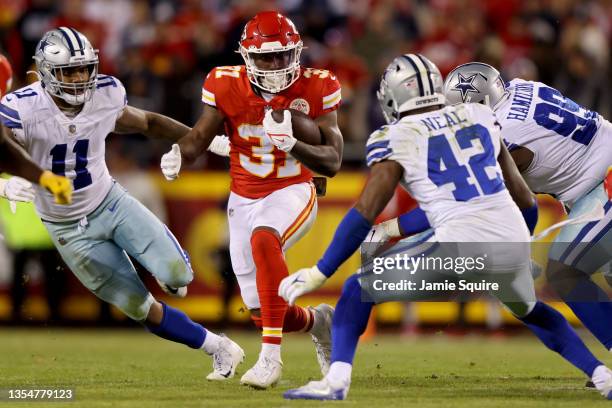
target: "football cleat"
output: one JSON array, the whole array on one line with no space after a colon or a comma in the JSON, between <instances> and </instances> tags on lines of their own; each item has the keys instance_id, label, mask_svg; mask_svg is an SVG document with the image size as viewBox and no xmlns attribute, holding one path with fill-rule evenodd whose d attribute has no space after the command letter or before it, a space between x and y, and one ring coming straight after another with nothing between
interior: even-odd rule
<instances>
[{"instance_id":1,"label":"football cleat","mask_svg":"<svg viewBox=\"0 0 612 408\"><path fill-rule=\"evenodd\" d=\"M277 384L281 377L282 373L282 361L278 361L266 356L260 356L256 364L243 375L240 381L241 384L250 386L257 389L266 389Z\"/></svg>"},{"instance_id":2,"label":"football cleat","mask_svg":"<svg viewBox=\"0 0 612 408\"><path fill-rule=\"evenodd\" d=\"M233 377L235 374L237 366L244 360L245 354L241 347L236 343L224 335L221 335L222 339L220 342L218 351L213 356L213 370L206 378L207 380L214 381L224 381Z\"/></svg>"},{"instance_id":3,"label":"football cleat","mask_svg":"<svg viewBox=\"0 0 612 408\"><path fill-rule=\"evenodd\" d=\"M309 308L313 313L315 319L310 334L315 347L317 358L322 375L325 376L329 370L330 366L332 341L331 332L334 309L333 307L327 304L321 304L313 308L309 306Z\"/></svg>"},{"instance_id":4,"label":"football cleat","mask_svg":"<svg viewBox=\"0 0 612 408\"><path fill-rule=\"evenodd\" d=\"M299 388L286 391L282 396L286 399L297 399L320 400L342 400L346 399L349 390L349 386L341 387L338 388L331 385L327 379L324 378L320 381L312 381L305 385Z\"/></svg>"},{"instance_id":5,"label":"football cleat","mask_svg":"<svg viewBox=\"0 0 612 408\"><path fill-rule=\"evenodd\" d=\"M156 278L156 280L162 290L162 291L171 296L179 298L184 298L187 294L187 286L179 287L177 288L170 286Z\"/></svg>"},{"instance_id":6,"label":"football cleat","mask_svg":"<svg viewBox=\"0 0 612 408\"><path fill-rule=\"evenodd\" d=\"M592 380L597 390L608 400L612 400L612 371L608 368L602 365L597 367L593 373Z\"/></svg>"}]
</instances>

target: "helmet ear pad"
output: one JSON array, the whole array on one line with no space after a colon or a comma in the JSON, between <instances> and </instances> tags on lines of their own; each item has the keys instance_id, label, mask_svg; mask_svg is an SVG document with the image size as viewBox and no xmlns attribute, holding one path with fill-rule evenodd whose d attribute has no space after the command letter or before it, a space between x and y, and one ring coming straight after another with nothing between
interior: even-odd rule
<instances>
[{"instance_id":1,"label":"helmet ear pad","mask_svg":"<svg viewBox=\"0 0 612 408\"><path fill-rule=\"evenodd\" d=\"M98 51L93 48L87 38L79 32L66 26L46 32L37 45L34 57L39 77L44 88L50 95L57 97L72 105L80 105L91 99L95 90L98 72ZM65 70L77 68L78 67L87 67L89 77L84 81L66 80L69 75L65 75Z\"/></svg>"}]
</instances>

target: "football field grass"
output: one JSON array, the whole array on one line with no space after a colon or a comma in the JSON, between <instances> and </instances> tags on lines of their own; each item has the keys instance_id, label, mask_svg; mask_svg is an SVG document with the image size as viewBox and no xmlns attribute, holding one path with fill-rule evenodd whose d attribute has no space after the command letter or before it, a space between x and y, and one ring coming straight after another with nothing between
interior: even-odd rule
<instances>
[{"instance_id":1,"label":"football field grass","mask_svg":"<svg viewBox=\"0 0 612 408\"><path fill-rule=\"evenodd\" d=\"M209 383L204 378L211 368L211 360L202 353L158 339L139 330L45 329L6 329L0 329L0 388L73 387L76 394L75 401L63 403L28 402L12 403L0 400L0 406L33 407L262 407L313 407L322 404L317 401L286 401L282 399L282 391L320 377L313 349L308 337L301 335L286 335L283 356L285 368L283 378L276 388L266 391L258 391L239 385L239 376L255 362L258 350L258 336L247 333L230 333L245 349L248 358L239 368L239 375L226 383ZM348 401L324 403L328 407L332 405L351 407L501 407L592 407L608 404L597 392L583 388L585 378L575 369L527 335L500 339L472 336L454 339L441 334L405 341L394 335L382 335L360 345ZM596 344L587 342L607 364L612 362L612 357Z\"/></svg>"}]
</instances>

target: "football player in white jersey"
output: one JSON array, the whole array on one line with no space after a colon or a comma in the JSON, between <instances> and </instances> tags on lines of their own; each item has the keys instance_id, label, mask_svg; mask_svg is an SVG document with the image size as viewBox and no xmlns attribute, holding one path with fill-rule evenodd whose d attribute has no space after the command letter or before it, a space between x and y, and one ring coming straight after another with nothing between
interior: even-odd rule
<instances>
[{"instance_id":1,"label":"football player in white jersey","mask_svg":"<svg viewBox=\"0 0 612 408\"><path fill-rule=\"evenodd\" d=\"M166 292L180 296L186 295L186 286L193 278L193 272L186 253L166 226L111 178L105 162L105 139L110 132L129 132L176 141L191 129L165 116L128 106L124 87L117 78L98 74L98 55L86 37L72 28L61 27L46 33L38 44L34 58L40 80L26 87L5 95L0 102L0 117L4 126L11 129L13 137L41 167L68 178L74 187L72 204L60 206L46 190L36 186L35 206L63 259L80 281L96 296L114 305L132 319L141 323L155 335L205 352L213 357L213 371L206 377L211 380L225 380L232 377L244 356L242 349L227 337L219 336L190 320L186 314L155 299L139 278L128 256L132 256L155 277Z\"/></svg>"},{"instance_id":2,"label":"football player in white jersey","mask_svg":"<svg viewBox=\"0 0 612 408\"><path fill-rule=\"evenodd\" d=\"M5 131L0 131L0 171L18 175L22 177L14 176L8 179L0 178L0 196L12 201L28 202L34 200L34 191L31 182L40 184L54 195L56 202L67 205L71 200L72 188L70 182L64 177L55 175L49 171L45 171L30 160L14 141L4 136ZM12 78L12 68L8 60L4 55L0 54L0 99L11 88ZM1 111L0 116L4 115Z\"/></svg>"},{"instance_id":3,"label":"football player in white jersey","mask_svg":"<svg viewBox=\"0 0 612 408\"><path fill-rule=\"evenodd\" d=\"M333 241L316 266L300 270L283 280L278 293L292 304L299 297L320 287L359 246L371 230L373 221L385 206L399 183L416 199L433 226L433 231L425 234L418 243L426 252L410 251L414 243L400 243L382 255L392 256L400 251L415 256L420 252L431 257L436 255L444 242L455 243L461 256L492 250L495 242L502 243L511 256L497 252L487 262L486 268L479 274L465 273L467 279L487 277L500 281L504 288L490 292L497 297L551 349L557 352L592 378L604 396L612 397L612 372L592 355L560 313L536 299L529 261L529 231L504 182L521 201L530 202L533 198L501 140L499 124L492 110L484 105L466 104L444 107L445 98L442 92L442 78L437 67L422 55L408 54L396 58L388 67L381 81L378 98L389 124L374 132L367 142L367 163L371 168L371 174L355 206L346 215L336 231ZM332 363L328 374L320 381L312 381L303 387L285 392L285 399L345 399L350 385L352 365L358 339L365 329L373 304L392 300L412 300L431 294L412 289L376 295L368 286L372 274L360 273L349 278L345 284L333 318L332 335ZM428 269L417 269L416 273L431 275ZM400 271L406 279L412 276L410 272ZM368 268L364 263L362 272Z\"/></svg>"},{"instance_id":4,"label":"football player in white jersey","mask_svg":"<svg viewBox=\"0 0 612 408\"><path fill-rule=\"evenodd\" d=\"M515 78L506 84L498 71L490 65L477 62L472 62L456 67L445 80L445 95L450 103L471 102L487 104L495 111L502 128L502 137L529 187L535 192L549 194L561 201L569 211L568 219L577 219L597 207L603 207L604 216L599 220L568 225L561 229L549 251L547 274L548 281L581 321L608 350L612 350L612 305L608 295L589 277L612 259L612 202L605 188L606 173L612 164L612 124L596 112L590 111L563 96L560 92L542 83Z\"/></svg>"}]
</instances>

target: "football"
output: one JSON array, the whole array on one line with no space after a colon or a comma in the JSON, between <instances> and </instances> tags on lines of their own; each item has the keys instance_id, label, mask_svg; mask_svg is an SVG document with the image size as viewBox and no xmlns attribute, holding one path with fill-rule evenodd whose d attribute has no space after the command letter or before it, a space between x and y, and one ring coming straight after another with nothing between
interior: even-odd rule
<instances>
[{"instance_id":1,"label":"football","mask_svg":"<svg viewBox=\"0 0 612 408\"><path fill-rule=\"evenodd\" d=\"M293 134L295 138L305 143L312 145L319 145L323 144L323 138L319 128L315 122L307 115L300 111L293 109L288 109L291 113ZM272 112L272 116L277 122L281 122L283 118L283 113L284 109L277 109Z\"/></svg>"}]
</instances>

